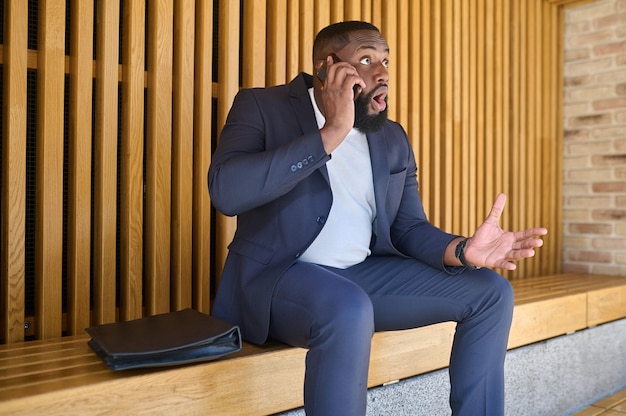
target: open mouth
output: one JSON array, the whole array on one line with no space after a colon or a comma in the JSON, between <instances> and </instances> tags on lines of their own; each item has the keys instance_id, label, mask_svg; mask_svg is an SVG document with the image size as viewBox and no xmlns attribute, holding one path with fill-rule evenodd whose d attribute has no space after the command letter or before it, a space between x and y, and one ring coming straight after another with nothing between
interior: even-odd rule
<instances>
[{"instance_id":1,"label":"open mouth","mask_svg":"<svg viewBox=\"0 0 626 416\"><path fill-rule=\"evenodd\" d=\"M375 109L379 112L384 111L387 105L386 100L385 102L386 96L385 92L381 94L378 94L372 97L372 103Z\"/></svg>"}]
</instances>

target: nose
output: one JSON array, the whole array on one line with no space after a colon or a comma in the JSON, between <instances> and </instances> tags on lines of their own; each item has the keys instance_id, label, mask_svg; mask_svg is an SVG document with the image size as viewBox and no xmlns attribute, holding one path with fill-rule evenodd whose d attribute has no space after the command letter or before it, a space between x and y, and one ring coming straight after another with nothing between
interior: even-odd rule
<instances>
[{"instance_id":1,"label":"nose","mask_svg":"<svg viewBox=\"0 0 626 416\"><path fill-rule=\"evenodd\" d=\"M376 65L375 70L375 78L377 83L388 83L389 79L389 75L388 70L381 61Z\"/></svg>"}]
</instances>

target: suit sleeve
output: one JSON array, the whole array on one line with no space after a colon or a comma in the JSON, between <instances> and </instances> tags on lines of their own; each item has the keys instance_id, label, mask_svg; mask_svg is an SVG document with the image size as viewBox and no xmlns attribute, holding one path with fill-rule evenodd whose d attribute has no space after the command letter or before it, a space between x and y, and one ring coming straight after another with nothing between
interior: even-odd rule
<instances>
[{"instance_id":1,"label":"suit sleeve","mask_svg":"<svg viewBox=\"0 0 626 416\"><path fill-rule=\"evenodd\" d=\"M413 152L406 137L406 133L402 130L403 136L406 140L408 148L408 158L404 186L400 203L396 216L391 225L391 236L394 246L405 255L419 260L435 268L444 270L451 274L457 274L463 268L445 266L443 262L444 253L448 245L458 235L447 233L429 222L422 203L417 180L417 168Z\"/></svg>"},{"instance_id":2,"label":"suit sleeve","mask_svg":"<svg viewBox=\"0 0 626 416\"><path fill-rule=\"evenodd\" d=\"M288 100L274 98L269 94L260 90L242 90L236 96L212 159L208 174L208 186L212 202L217 209L226 215L233 216L275 200L290 191L300 182L325 163L330 158L324 150L319 130L303 134Z\"/></svg>"}]
</instances>

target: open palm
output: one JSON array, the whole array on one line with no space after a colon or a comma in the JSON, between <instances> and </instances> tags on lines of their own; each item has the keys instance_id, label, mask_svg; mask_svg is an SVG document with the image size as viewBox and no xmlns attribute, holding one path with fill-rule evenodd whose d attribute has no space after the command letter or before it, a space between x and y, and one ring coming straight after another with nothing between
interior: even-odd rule
<instances>
[{"instance_id":1,"label":"open palm","mask_svg":"<svg viewBox=\"0 0 626 416\"><path fill-rule=\"evenodd\" d=\"M497 197L486 220L481 224L467 243L465 251L465 257L468 263L476 266L487 267L492 267L509 270L514 270L517 266L512 262L514 261L534 256L534 249L543 245L543 240L538 237L547 234L547 228L533 228L515 232L505 231L499 226L499 221L506 202L506 195L501 193Z\"/></svg>"}]
</instances>

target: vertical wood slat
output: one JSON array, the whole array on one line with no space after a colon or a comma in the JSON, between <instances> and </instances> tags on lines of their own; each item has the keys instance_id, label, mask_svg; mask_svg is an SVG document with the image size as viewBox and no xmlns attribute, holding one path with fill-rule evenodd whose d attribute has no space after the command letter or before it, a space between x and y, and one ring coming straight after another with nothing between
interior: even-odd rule
<instances>
[{"instance_id":1,"label":"vertical wood slat","mask_svg":"<svg viewBox=\"0 0 626 416\"><path fill-rule=\"evenodd\" d=\"M468 5L469 10L467 19L469 28L470 26L468 41L469 45L468 67L469 65L468 82L468 92L469 96L468 101L468 135L465 139L468 143L467 167L465 167L465 174L471 177L468 185L470 197L468 201L468 209L472 223L470 230L475 228L480 222L479 218L481 213L479 211L478 202L481 196L478 193L477 177L474 167L478 164L477 129L477 115L480 110L477 105L478 87L478 71L477 67L478 53L478 44L476 30L472 30L477 26L477 8L473 6L471 0L469 0Z\"/></svg>"},{"instance_id":2,"label":"vertical wood slat","mask_svg":"<svg viewBox=\"0 0 626 416\"><path fill-rule=\"evenodd\" d=\"M529 169L529 165L535 158L537 135L536 137L537 115L535 111L538 105L536 90L539 80L537 76L538 65L537 58L537 36L536 25L541 23L540 18L537 14L535 7L536 0L526 2L528 16L527 39L527 66L524 71L527 76L527 89L525 92L526 96L527 108L526 114L527 120L526 124L527 128L524 138L524 161L522 162L523 172L527 180L527 185L526 189L522 190L522 196L527 212L524 223L529 223L535 215L535 202L538 198L531 198L528 194L528 189L536 189L535 169ZM527 268L529 273L533 273L533 261L525 262L520 267Z\"/></svg>"},{"instance_id":3,"label":"vertical wood slat","mask_svg":"<svg viewBox=\"0 0 626 416\"><path fill-rule=\"evenodd\" d=\"M393 67L397 67L397 75L399 85L404 85L407 87L396 91L395 96L396 94L397 118L408 129L410 119L409 115L410 107L409 103L411 98L410 93L410 79L411 67L410 63L414 54L409 53L410 42L408 37L410 25L409 19L410 17L410 5L402 1L398 1L397 7L399 19L397 26L397 30L398 36L403 37L404 41L399 43L398 50L392 52L395 58Z\"/></svg>"},{"instance_id":4,"label":"vertical wood slat","mask_svg":"<svg viewBox=\"0 0 626 416\"><path fill-rule=\"evenodd\" d=\"M564 38L564 7L550 7L552 15L550 23L552 28L551 57L552 94L550 107L551 111L549 122L549 133L547 137L551 137L553 156L549 161L544 161L543 167L557 159L561 160L563 145L563 126L561 122L563 111ZM562 237L563 217L561 204L562 196L563 171L561 164L552 164L551 169L548 173L552 179L552 187L554 196L552 200L546 199L546 206L552 220L553 228L548 239L548 252L552 254L541 258L550 260L549 267L553 270L561 267L562 261Z\"/></svg>"},{"instance_id":5,"label":"vertical wood slat","mask_svg":"<svg viewBox=\"0 0 626 416\"><path fill-rule=\"evenodd\" d=\"M511 2L510 12L512 37L511 46L511 78L509 88L511 92L511 113L515 115L519 114L521 110L520 105L520 81L521 73L520 62L523 62L523 58L520 54L522 43L522 31L520 26L523 21L519 18L521 2ZM516 173L511 177L510 186L510 192L508 196L510 202L520 199L518 194L520 177L519 171L520 165L518 156L520 151L519 140L520 117L515 116L511 117L510 132L510 146L509 163L511 171ZM518 203L511 203L508 211L511 219L511 229L518 229L522 221L520 221L521 211Z\"/></svg>"},{"instance_id":6,"label":"vertical wood slat","mask_svg":"<svg viewBox=\"0 0 626 416\"><path fill-rule=\"evenodd\" d=\"M119 1L98 2L97 9L96 44L96 99L94 169L94 227L93 231L94 317L95 323L107 323L116 321L116 283L114 279L116 272L116 230L117 212L116 207L117 191L118 92Z\"/></svg>"},{"instance_id":7,"label":"vertical wood slat","mask_svg":"<svg viewBox=\"0 0 626 416\"><path fill-rule=\"evenodd\" d=\"M173 81L174 105L172 147L172 217L171 221L172 233L171 265L172 309L178 310L192 307L192 240L193 178L193 122L194 58L195 48L194 41L195 21L194 0L179 0L175 2L174 22L175 36Z\"/></svg>"},{"instance_id":8,"label":"vertical wood slat","mask_svg":"<svg viewBox=\"0 0 626 416\"><path fill-rule=\"evenodd\" d=\"M509 125L510 103L510 90L509 86L510 64L510 2L506 1L504 2L496 2L500 9L496 19L496 24L500 27L496 32L496 36L501 39L499 50L498 48L500 62L499 69L499 78L497 85L500 92L499 96L496 100L496 106L499 113L497 117L498 123L496 126L496 144L500 149L496 156L502 160L499 166L499 171L504 172L510 172L509 153L510 134ZM510 192L509 181L502 174L497 182L497 191L502 192L509 196ZM501 219L502 229L511 230L511 216L508 215Z\"/></svg>"},{"instance_id":9,"label":"vertical wood slat","mask_svg":"<svg viewBox=\"0 0 626 416\"><path fill-rule=\"evenodd\" d=\"M475 165L470 167L474 172L475 178L475 191L477 196L476 203L476 215L483 218L477 220L477 225L480 224L486 215L485 206L490 205L489 202L493 200L493 196L486 195L485 184L485 176L488 174L487 167L488 162L485 156L485 69L485 0L477 0L475 4L476 12L476 59L475 63L476 71L476 110L472 117L476 119L475 141L476 153L476 158Z\"/></svg>"},{"instance_id":10,"label":"vertical wood slat","mask_svg":"<svg viewBox=\"0 0 626 416\"><path fill-rule=\"evenodd\" d=\"M267 68L266 85L276 85L285 82L287 65L286 62L287 26L285 23L286 15L284 12L287 7L287 0L268 0L267 14L268 16L267 33L267 60L268 58Z\"/></svg>"},{"instance_id":11,"label":"vertical wood slat","mask_svg":"<svg viewBox=\"0 0 626 416\"><path fill-rule=\"evenodd\" d=\"M27 38L28 6L27 2L7 2L4 7L5 28L3 66L3 83L2 158L2 191L0 198L1 225L0 248L0 280L2 299L0 299L1 329L0 342L12 343L24 340L23 326L25 309L25 264L26 178L27 72Z\"/></svg>"},{"instance_id":12,"label":"vertical wood slat","mask_svg":"<svg viewBox=\"0 0 626 416\"><path fill-rule=\"evenodd\" d=\"M170 308L171 200L172 130L173 14L173 0L149 2L148 19L148 78L146 126L146 196L145 265L144 276L146 287L145 307L148 315L168 312Z\"/></svg>"},{"instance_id":13,"label":"vertical wood slat","mask_svg":"<svg viewBox=\"0 0 626 416\"><path fill-rule=\"evenodd\" d=\"M195 42L196 56L195 60L194 117L194 166L193 191L194 195L193 220L193 306L198 310L206 313L210 312L210 290L211 252L213 248L211 242L211 209L207 186L206 177L211 158L211 117L207 116L212 114L212 30L213 12L212 3L202 0L196 0L196 38Z\"/></svg>"},{"instance_id":14,"label":"vertical wood slat","mask_svg":"<svg viewBox=\"0 0 626 416\"><path fill-rule=\"evenodd\" d=\"M431 117L431 128L428 134L429 140L432 144L430 152L428 156L432 167L426 171L422 171L423 177L428 177L427 186L435 192L437 196L425 201L429 207L429 214L432 222L441 227L445 227L443 216L445 211L442 206L446 191L443 187L442 180L443 169L442 168L442 148L441 143L443 139L443 134L442 130L443 126L442 103L442 89L444 72L442 66L442 10L440 1L431 1L431 20L432 38L430 66L431 70L432 90L430 91L431 101L431 107L430 111Z\"/></svg>"},{"instance_id":15,"label":"vertical wood slat","mask_svg":"<svg viewBox=\"0 0 626 416\"><path fill-rule=\"evenodd\" d=\"M316 34L330 23L331 15L331 3L339 3L329 0L319 0L315 2L314 13L314 30Z\"/></svg>"},{"instance_id":16,"label":"vertical wood slat","mask_svg":"<svg viewBox=\"0 0 626 416\"><path fill-rule=\"evenodd\" d=\"M420 2L422 7L421 12L421 21L419 25L422 29L421 34L421 48L422 64L419 70L419 74L421 85L421 129L419 137L420 149L416 162L418 167L418 183L422 200L431 220L430 207L428 203L432 198L433 189L429 184L429 177L426 173L432 171L431 156L431 142L430 135L432 122L430 114L432 107L430 100L432 83L430 63L431 59L431 54L430 45L432 41L430 18L431 20L431 12L430 1Z\"/></svg>"},{"instance_id":17,"label":"vertical wood slat","mask_svg":"<svg viewBox=\"0 0 626 416\"><path fill-rule=\"evenodd\" d=\"M397 47L398 43L397 20L397 5L395 1L389 1L383 10L382 16L383 22L380 28L379 28L390 46L390 54L394 54L390 58L394 58L392 62L401 61L401 57L397 53L401 51ZM389 107L388 114L390 119L397 119L397 104L400 91L397 87L398 83L397 75L398 71L398 64L393 64L388 67L389 77L389 91L391 95L389 102Z\"/></svg>"},{"instance_id":18,"label":"vertical wood slat","mask_svg":"<svg viewBox=\"0 0 626 416\"><path fill-rule=\"evenodd\" d=\"M454 56L453 37L454 21L453 4L453 0L447 0L443 2L441 15L444 22L442 29L442 65L443 81L441 98L442 100L442 152L441 181L439 186L443 188L443 192L440 198L443 208L442 223L447 225L447 227L453 227L453 218L458 215L459 211L451 208L458 199L454 194L454 189L453 180L455 172L453 158L457 150L454 145L454 122L453 99L454 87L453 72L455 64L453 57Z\"/></svg>"},{"instance_id":19,"label":"vertical wood slat","mask_svg":"<svg viewBox=\"0 0 626 416\"><path fill-rule=\"evenodd\" d=\"M38 96L37 111L37 133L36 236L37 240L35 272L37 317L40 337L47 338L61 335L62 299L63 187L63 146L64 70L65 0L55 0L39 3L39 39L37 91Z\"/></svg>"},{"instance_id":20,"label":"vertical wood slat","mask_svg":"<svg viewBox=\"0 0 626 416\"><path fill-rule=\"evenodd\" d=\"M483 11L484 15L483 23L484 27L485 44L484 61L485 74L484 81L485 96L484 107L484 146L483 150L484 154L485 168L483 172L483 178L484 190L482 206L483 217L487 216L496 195L494 183L494 176L502 175L502 171L497 171L494 149L495 127L495 93L496 87L495 83L496 73L494 66L496 54L494 50L496 41L494 30L495 30L494 15L495 11L494 0L486 0Z\"/></svg>"},{"instance_id":21,"label":"vertical wood slat","mask_svg":"<svg viewBox=\"0 0 626 416\"><path fill-rule=\"evenodd\" d=\"M126 321L142 317L143 281L143 196L144 113L145 109L144 95L145 73L145 2L125 1L123 15L122 63L122 129L120 168L120 256L119 260L120 276L120 303L119 308L120 320Z\"/></svg>"},{"instance_id":22,"label":"vertical wood slat","mask_svg":"<svg viewBox=\"0 0 626 416\"><path fill-rule=\"evenodd\" d=\"M242 29L243 33L243 47L242 68L243 76L242 85L244 88L257 87L261 87L265 85L266 73L266 27L267 19L265 2L245 2L244 5L243 17L244 21Z\"/></svg>"},{"instance_id":23,"label":"vertical wood slat","mask_svg":"<svg viewBox=\"0 0 626 416\"><path fill-rule=\"evenodd\" d=\"M463 68L463 49L461 48L462 36L461 32L463 27L461 23L463 17L461 0L454 0L454 7L453 22L451 30L453 55L452 56L452 63L451 74L453 84L450 91L452 101L451 106L452 134L453 157L450 177L452 182L452 188L453 200L461 200L463 190L462 183L463 179L462 173L463 141L462 131L463 121L462 115L463 95L461 92L463 84L461 80ZM452 213L452 227L460 230L462 234L467 235L468 231L462 229L462 225L467 223L467 211L463 210L454 210Z\"/></svg>"},{"instance_id":24,"label":"vertical wood slat","mask_svg":"<svg viewBox=\"0 0 626 416\"><path fill-rule=\"evenodd\" d=\"M409 137L415 137L419 140L413 140L412 146L417 163L420 157L419 139L421 134L421 122L420 118L421 110L421 101L418 97L422 97L422 87L418 73L422 65L422 57L420 53L411 53L409 64L409 94L411 98L408 103L409 109L408 118L406 126ZM421 27L419 23L421 20L421 7L419 4L410 7L409 16L409 29L407 33L409 41L409 50L418 51L421 45ZM418 169L418 184L420 180L420 172Z\"/></svg>"},{"instance_id":25,"label":"vertical wood slat","mask_svg":"<svg viewBox=\"0 0 626 416\"><path fill-rule=\"evenodd\" d=\"M299 61L297 72L305 71L312 74L313 68L311 54L314 37L316 33L314 30L314 20L311 15L311 11L314 10L314 0L300 0L299 19L299 30L300 36L298 44L299 54L298 62Z\"/></svg>"},{"instance_id":26,"label":"vertical wood slat","mask_svg":"<svg viewBox=\"0 0 626 416\"><path fill-rule=\"evenodd\" d=\"M287 30L286 59L286 79L280 83L284 83L294 78L298 74L301 62L300 61L300 56L302 52L300 50L300 40L302 36L300 29L299 8L300 6L299 1L288 1L287 4L286 15L286 19L282 24L286 24Z\"/></svg>"},{"instance_id":27,"label":"vertical wood slat","mask_svg":"<svg viewBox=\"0 0 626 416\"><path fill-rule=\"evenodd\" d=\"M92 123L91 113L82 109L91 109L93 93L93 28L94 0L82 0L74 2L74 11L71 16L70 64L69 119L68 131L69 139L69 166L68 173L69 189L67 237L67 330L69 334L75 335L83 332L84 328L90 326L90 278L91 258L90 254L91 240L91 175L84 174L91 171L92 157L92 143L91 139Z\"/></svg>"},{"instance_id":28,"label":"vertical wood slat","mask_svg":"<svg viewBox=\"0 0 626 416\"><path fill-rule=\"evenodd\" d=\"M217 116L218 136L224 123L233 100L239 88L239 39L240 35L239 18L239 3L226 0L219 0L220 12L219 42L218 49L219 56L218 67L218 101ZM232 239L236 226L236 220L218 213L216 220L217 227L216 234L215 264L216 276L220 276L227 253L227 246Z\"/></svg>"}]
</instances>

